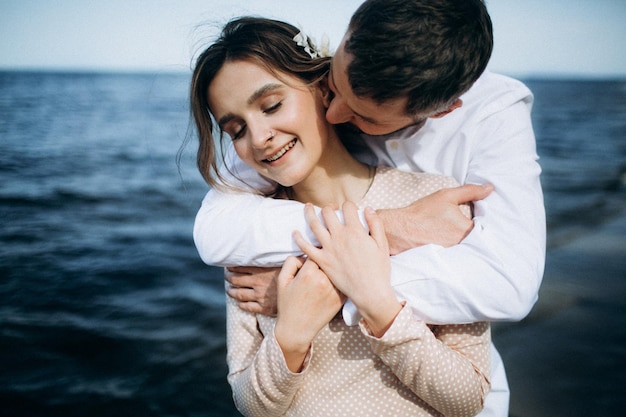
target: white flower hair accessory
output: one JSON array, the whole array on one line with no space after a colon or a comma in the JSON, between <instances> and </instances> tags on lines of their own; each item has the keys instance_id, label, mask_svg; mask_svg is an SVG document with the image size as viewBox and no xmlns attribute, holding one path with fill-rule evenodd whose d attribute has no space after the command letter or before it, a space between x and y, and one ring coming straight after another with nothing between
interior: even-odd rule
<instances>
[{"instance_id":1,"label":"white flower hair accessory","mask_svg":"<svg viewBox=\"0 0 626 417\"><path fill-rule=\"evenodd\" d=\"M307 52L312 59L325 57L330 56L329 49L329 42L326 36L323 37L322 40L321 50L318 50L313 46L314 42L313 38L309 43L309 37L301 30L293 39L298 45L304 48L305 52Z\"/></svg>"}]
</instances>

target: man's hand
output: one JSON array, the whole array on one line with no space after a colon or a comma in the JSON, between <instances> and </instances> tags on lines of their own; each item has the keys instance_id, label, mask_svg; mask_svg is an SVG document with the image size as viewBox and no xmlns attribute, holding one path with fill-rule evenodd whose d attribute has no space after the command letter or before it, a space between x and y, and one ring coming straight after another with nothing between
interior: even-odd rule
<instances>
[{"instance_id":1,"label":"man's hand","mask_svg":"<svg viewBox=\"0 0 626 417\"><path fill-rule=\"evenodd\" d=\"M252 313L261 314L268 316L276 316L277 312L277 292L276 281L280 268L242 267L228 268L231 274L227 274L227 280L230 285L227 291L228 295L236 300L241 309Z\"/></svg>"},{"instance_id":2,"label":"man's hand","mask_svg":"<svg viewBox=\"0 0 626 417\"><path fill-rule=\"evenodd\" d=\"M437 244L444 247L448 247L458 244L469 234L473 227L473 221L462 212L461 205L484 199L493 191L494 187L490 184L480 185L467 184L459 187L440 190L415 202L405 208L380 210L376 211L383 222L389 246L391 255L395 255L409 249L427 244Z\"/></svg>"}]
</instances>

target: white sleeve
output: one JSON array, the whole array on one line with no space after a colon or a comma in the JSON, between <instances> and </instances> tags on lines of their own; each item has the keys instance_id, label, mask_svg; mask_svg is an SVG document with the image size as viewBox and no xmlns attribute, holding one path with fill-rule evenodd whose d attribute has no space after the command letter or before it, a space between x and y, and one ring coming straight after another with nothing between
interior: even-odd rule
<instances>
[{"instance_id":1,"label":"white sleeve","mask_svg":"<svg viewBox=\"0 0 626 417\"><path fill-rule=\"evenodd\" d=\"M193 233L196 246L202 260L209 265L226 266L280 266L287 256L302 254L292 238L292 232L297 229L312 242L316 243L304 217L304 204L295 201L266 198L250 192L222 191L211 189L206 195L196 216ZM268 185L267 181L230 152L227 156L227 161L239 178L244 178L248 185L260 188Z\"/></svg>"},{"instance_id":2,"label":"white sleeve","mask_svg":"<svg viewBox=\"0 0 626 417\"><path fill-rule=\"evenodd\" d=\"M392 285L401 298L406 299L419 318L435 324L506 320L519 320L526 316L536 301L544 267L546 230L543 197L540 181L540 168L530 118L531 96L483 119L476 133L481 140L473 152L465 183L492 183L495 187L494 193L484 200L475 203L474 230L458 245L446 249L435 245L427 245L404 252L392 258Z\"/></svg>"}]
</instances>

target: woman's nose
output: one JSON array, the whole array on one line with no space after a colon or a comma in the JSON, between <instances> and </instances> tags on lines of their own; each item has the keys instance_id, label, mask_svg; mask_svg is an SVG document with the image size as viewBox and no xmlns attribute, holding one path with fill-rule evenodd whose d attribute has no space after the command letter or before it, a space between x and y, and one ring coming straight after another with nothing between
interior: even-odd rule
<instances>
[{"instance_id":1,"label":"woman's nose","mask_svg":"<svg viewBox=\"0 0 626 417\"><path fill-rule=\"evenodd\" d=\"M260 148L264 148L268 142L272 140L275 136L274 130L265 128L261 128L254 132L253 137L253 146Z\"/></svg>"}]
</instances>

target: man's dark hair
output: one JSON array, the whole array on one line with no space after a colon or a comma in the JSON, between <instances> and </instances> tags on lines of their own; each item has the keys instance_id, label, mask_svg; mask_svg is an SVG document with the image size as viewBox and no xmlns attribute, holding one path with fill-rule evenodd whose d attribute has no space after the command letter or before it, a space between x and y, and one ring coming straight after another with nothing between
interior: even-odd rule
<instances>
[{"instance_id":1,"label":"man's dark hair","mask_svg":"<svg viewBox=\"0 0 626 417\"><path fill-rule=\"evenodd\" d=\"M467 91L486 68L493 48L492 23L482 0L368 0L361 5L350 21L345 51L354 57L347 69L348 78L355 95L372 99L379 103L401 97L408 97L406 113L410 115L435 113L444 110L463 93Z\"/></svg>"}]
</instances>

